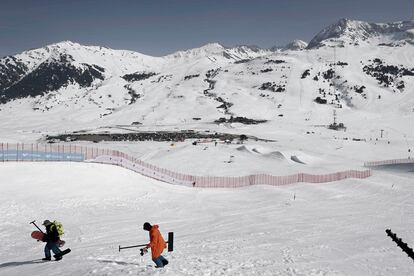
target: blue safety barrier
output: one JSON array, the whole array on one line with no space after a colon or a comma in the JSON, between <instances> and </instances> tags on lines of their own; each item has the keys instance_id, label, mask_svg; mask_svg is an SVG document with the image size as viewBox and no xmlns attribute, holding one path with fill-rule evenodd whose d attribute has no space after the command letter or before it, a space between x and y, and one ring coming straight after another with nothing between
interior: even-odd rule
<instances>
[{"instance_id":1,"label":"blue safety barrier","mask_svg":"<svg viewBox=\"0 0 414 276\"><path fill-rule=\"evenodd\" d=\"M0 161L21 161L19 160L28 161L75 161L80 162L85 160L84 154L74 153L59 153L53 152L55 153L37 151L23 150L0 150Z\"/></svg>"}]
</instances>

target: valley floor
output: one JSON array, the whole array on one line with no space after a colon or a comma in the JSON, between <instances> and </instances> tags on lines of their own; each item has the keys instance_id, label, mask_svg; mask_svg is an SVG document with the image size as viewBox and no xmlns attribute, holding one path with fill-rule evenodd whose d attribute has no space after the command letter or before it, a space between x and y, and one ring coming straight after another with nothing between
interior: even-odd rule
<instances>
[{"instance_id":1,"label":"valley floor","mask_svg":"<svg viewBox=\"0 0 414 276\"><path fill-rule=\"evenodd\" d=\"M412 247L414 243L414 185L412 173L374 171L374 176L364 180L349 179L344 181L317 185L304 183L281 187L258 186L239 189L202 189L168 185L115 166L83 163L11 163L0 163L1 182L0 187L0 237L2 244L0 255L0 275L225 275L412 275L414 263L386 236L385 229L390 228ZM35 229L28 223L34 219L40 223L45 219L62 221L66 233L64 237L72 252L59 262L42 263L38 261L43 255L43 244L31 239L30 234ZM158 225L165 237L170 230L175 233L175 252L164 254L171 263L164 269L155 269L148 254L141 258L137 249L118 251L118 246L145 243L149 234L141 229L145 220Z\"/></svg>"}]
</instances>

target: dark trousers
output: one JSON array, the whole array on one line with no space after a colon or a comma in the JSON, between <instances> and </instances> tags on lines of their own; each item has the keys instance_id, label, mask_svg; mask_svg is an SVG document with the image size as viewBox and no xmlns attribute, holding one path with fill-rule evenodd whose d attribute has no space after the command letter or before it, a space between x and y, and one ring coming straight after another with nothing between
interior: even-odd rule
<instances>
[{"instance_id":1,"label":"dark trousers","mask_svg":"<svg viewBox=\"0 0 414 276\"><path fill-rule=\"evenodd\" d=\"M166 259L161 255L155 259L153 259L153 260L157 267L163 267L168 264L168 260Z\"/></svg>"},{"instance_id":2,"label":"dark trousers","mask_svg":"<svg viewBox=\"0 0 414 276\"><path fill-rule=\"evenodd\" d=\"M50 258L51 256L50 250L52 250L54 254L57 254L61 252L61 251L58 247L57 243L51 242L47 242L44 249L45 255L46 258Z\"/></svg>"}]
</instances>

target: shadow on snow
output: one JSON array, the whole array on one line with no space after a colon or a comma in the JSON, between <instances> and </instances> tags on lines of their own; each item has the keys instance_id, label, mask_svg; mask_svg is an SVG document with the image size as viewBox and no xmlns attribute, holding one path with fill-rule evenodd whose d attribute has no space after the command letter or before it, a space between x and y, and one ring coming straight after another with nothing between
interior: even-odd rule
<instances>
[{"instance_id":1,"label":"shadow on snow","mask_svg":"<svg viewBox=\"0 0 414 276\"><path fill-rule=\"evenodd\" d=\"M15 267L24 265L37 264L43 263L45 262L40 259L37 259L28 261L14 262L9 262L0 264L0 269L2 268L11 267Z\"/></svg>"}]
</instances>

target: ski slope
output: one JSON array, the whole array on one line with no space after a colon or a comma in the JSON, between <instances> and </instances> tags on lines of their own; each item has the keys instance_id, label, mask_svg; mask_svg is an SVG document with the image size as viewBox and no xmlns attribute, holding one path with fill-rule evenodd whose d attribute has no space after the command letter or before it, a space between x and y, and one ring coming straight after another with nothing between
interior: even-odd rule
<instances>
[{"instance_id":1,"label":"ski slope","mask_svg":"<svg viewBox=\"0 0 414 276\"><path fill-rule=\"evenodd\" d=\"M0 255L0 275L257 275L413 275L413 262L385 235L385 229L390 228L412 247L414 243L414 204L412 200L414 193L412 173L376 171L372 177L364 180L348 180L326 184L298 184L281 187L260 186L238 189L202 189L168 185L115 166L85 163L10 163L0 163L0 175L2 179L0 187L0 237L2 244ZM45 219L58 220L63 223L66 233L64 237L72 252L59 262L42 263L38 261L43 255L43 244L31 239L30 234L35 229L28 223L34 219L40 223ZM175 252L164 254L171 263L164 269L155 269L149 255L141 257L138 250L134 249L118 252L118 245L128 245L144 243L148 240L148 233L142 230L142 224L146 221L157 224L165 237L170 230L175 233Z\"/></svg>"}]
</instances>

